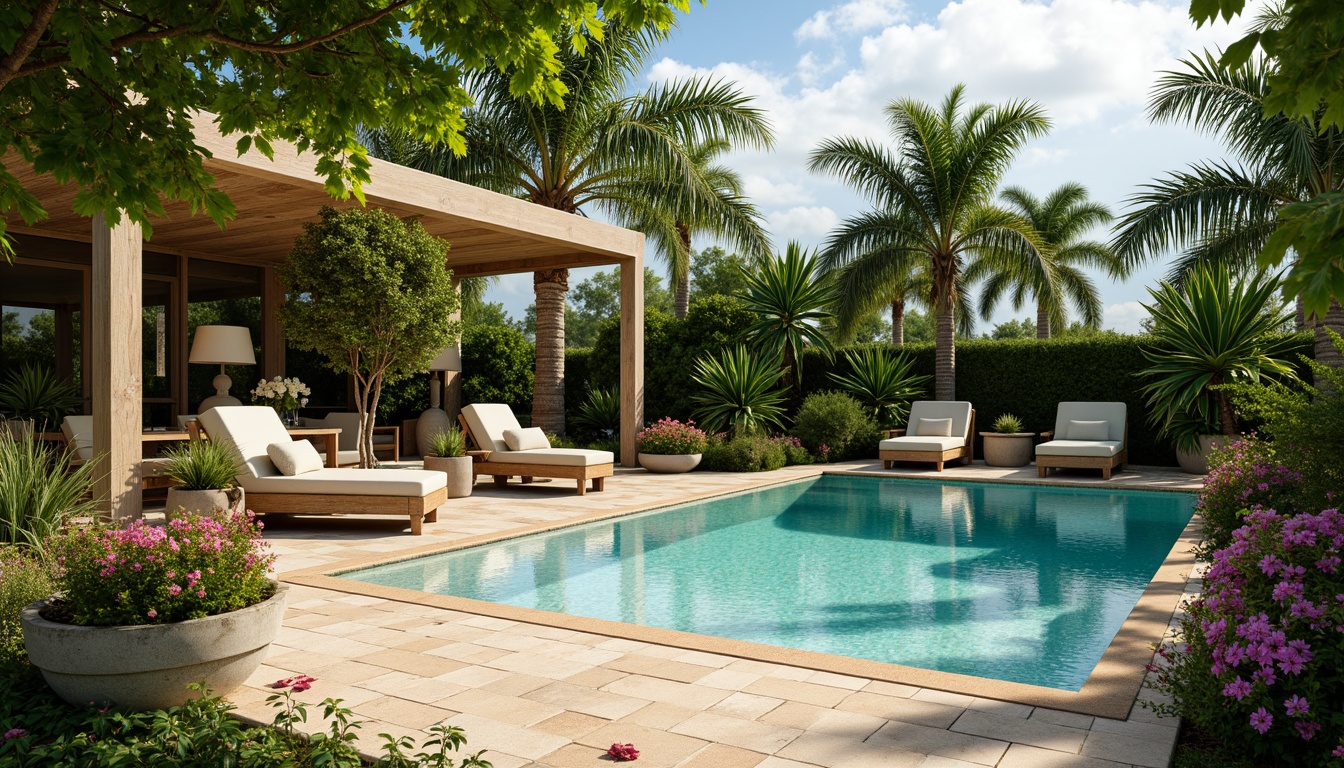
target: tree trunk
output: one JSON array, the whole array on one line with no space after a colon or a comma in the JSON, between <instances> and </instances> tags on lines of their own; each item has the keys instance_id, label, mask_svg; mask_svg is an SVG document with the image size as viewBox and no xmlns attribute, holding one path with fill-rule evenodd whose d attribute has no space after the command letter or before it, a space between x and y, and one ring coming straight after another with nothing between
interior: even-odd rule
<instances>
[{"instance_id":1,"label":"tree trunk","mask_svg":"<svg viewBox=\"0 0 1344 768\"><path fill-rule=\"evenodd\" d=\"M904 342L904 333L903 324L905 311L903 298L891 301L891 341L894 346L902 346Z\"/></svg>"},{"instance_id":2,"label":"tree trunk","mask_svg":"<svg viewBox=\"0 0 1344 768\"><path fill-rule=\"evenodd\" d=\"M1344 334L1344 308L1337 300L1332 299L1324 318L1318 320L1314 325L1315 341L1315 358L1317 362L1336 368L1344 366L1344 357L1334 345L1327 329L1331 330L1338 334ZM1319 380L1315 383L1318 387L1326 383Z\"/></svg>"},{"instance_id":3,"label":"tree trunk","mask_svg":"<svg viewBox=\"0 0 1344 768\"><path fill-rule=\"evenodd\" d=\"M1044 303L1038 302L1037 309L1036 334L1038 339L1047 339L1051 337L1051 327L1049 313Z\"/></svg>"},{"instance_id":4,"label":"tree trunk","mask_svg":"<svg viewBox=\"0 0 1344 768\"><path fill-rule=\"evenodd\" d=\"M534 286L536 302L535 363L532 426L541 428L550 434L563 435L565 431L565 383L564 379L565 351L565 299L568 288L568 269L557 269L534 272Z\"/></svg>"},{"instance_id":5,"label":"tree trunk","mask_svg":"<svg viewBox=\"0 0 1344 768\"><path fill-rule=\"evenodd\" d=\"M955 382L955 319L953 307L936 309L936 336L935 391L937 400L954 400L956 391Z\"/></svg>"},{"instance_id":6,"label":"tree trunk","mask_svg":"<svg viewBox=\"0 0 1344 768\"><path fill-rule=\"evenodd\" d=\"M684 319L688 312L690 296L690 285L691 233L688 225L678 222L676 226L680 239L680 243L686 258L686 268L676 280L676 292L674 302L674 316L679 319Z\"/></svg>"},{"instance_id":7,"label":"tree trunk","mask_svg":"<svg viewBox=\"0 0 1344 768\"><path fill-rule=\"evenodd\" d=\"M1308 319L1303 298L1299 294L1295 301L1295 330L1302 331L1310 327L1314 327L1314 323Z\"/></svg>"}]
</instances>

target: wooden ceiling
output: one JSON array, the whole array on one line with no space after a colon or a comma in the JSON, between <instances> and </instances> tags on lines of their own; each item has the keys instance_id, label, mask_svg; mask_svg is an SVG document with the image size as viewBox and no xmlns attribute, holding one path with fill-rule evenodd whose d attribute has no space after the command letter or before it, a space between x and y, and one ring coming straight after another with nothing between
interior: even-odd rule
<instances>
[{"instance_id":1,"label":"wooden ceiling","mask_svg":"<svg viewBox=\"0 0 1344 768\"><path fill-rule=\"evenodd\" d=\"M370 183L363 188L369 205L421 223L427 231L450 242L449 265L459 277L619 263L642 255L644 235L374 159ZM204 164L237 207L237 216L222 230L204 214L192 215L185 203L168 204L165 217L155 218L146 249L266 264L278 263L285 258L306 222L313 221L323 204L345 209L358 203L333 201L313 172L315 157L298 155L291 145L276 144L274 162L254 151L237 158L233 140L219 136L207 114L197 120L197 142L215 155ZM50 217L30 228L12 214L7 224L15 232L89 243L91 220L73 212L74 185L59 185L49 176L39 176L12 153L2 158L6 167L41 200Z\"/></svg>"}]
</instances>

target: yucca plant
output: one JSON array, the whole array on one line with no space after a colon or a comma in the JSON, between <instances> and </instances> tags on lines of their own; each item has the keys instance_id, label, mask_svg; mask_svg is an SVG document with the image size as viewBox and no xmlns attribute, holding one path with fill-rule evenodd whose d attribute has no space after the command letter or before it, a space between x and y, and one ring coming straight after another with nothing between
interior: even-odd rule
<instances>
[{"instance_id":1,"label":"yucca plant","mask_svg":"<svg viewBox=\"0 0 1344 768\"><path fill-rule=\"evenodd\" d=\"M73 454L57 450L46 443L30 437L18 439L0 438L0 543L6 543L41 552L48 538L58 533L72 518L93 516L97 506L91 496L96 462L86 462L72 469L71 464Z\"/></svg>"},{"instance_id":2,"label":"yucca plant","mask_svg":"<svg viewBox=\"0 0 1344 768\"><path fill-rule=\"evenodd\" d=\"M169 462L163 474L172 480L183 490L219 490L232 488L237 474L237 467L232 451L222 443L204 440L195 440L166 451Z\"/></svg>"},{"instance_id":3,"label":"yucca plant","mask_svg":"<svg viewBox=\"0 0 1344 768\"><path fill-rule=\"evenodd\" d=\"M453 458L465 456L465 437L460 427L454 425L434 434L431 439L431 456L445 458Z\"/></svg>"},{"instance_id":4,"label":"yucca plant","mask_svg":"<svg viewBox=\"0 0 1344 768\"><path fill-rule=\"evenodd\" d=\"M913 375L914 359L902 351L893 352L879 347L869 347L858 350L845 351L845 356L852 372L848 377L832 373L833 380L863 405L882 428L902 423L909 410L910 402L922 396L930 377Z\"/></svg>"},{"instance_id":5,"label":"yucca plant","mask_svg":"<svg viewBox=\"0 0 1344 768\"><path fill-rule=\"evenodd\" d=\"M59 422L64 415L78 409L81 404L81 398L73 383L61 378L50 368L26 364L18 370L11 373L0 387L0 409L14 419L35 421L38 431L47 431L47 427Z\"/></svg>"},{"instance_id":6,"label":"yucca plant","mask_svg":"<svg viewBox=\"0 0 1344 768\"><path fill-rule=\"evenodd\" d=\"M763 360L750 353L745 346L739 345L718 354L697 359L692 379L705 390L691 398L697 405L696 416L701 426L711 432L730 431L735 434L756 432L769 424L782 429L784 391L778 386L782 373L774 359Z\"/></svg>"},{"instance_id":7,"label":"yucca plant","mask_svg":"<svg viewBox=\"0 0 1344 768\"><path fill-rule=\"evenodd\" d=\"M821 272L818 257L795 242L789 242L784 256L764 262L758 270L746 275L746 292L742 297L745 306L759 317L745 332L745 336L755 345L782 359L785 386L801 387L801 360L803 348L808 345L816 346L829 356L832 351L831 342L822 329L822 322L831 318L828 308L835 296L831 281Z\"/></svg>"},{"instance_id":8,"label":"yucca plant","mask_svg":"<svg viewBox=\"0 0 1344 768\"><path fill-rule=\"evenodd\" d=\"M1231 400L1220 385L1244 382L1253 383L1265 378L1282 381L1296 379L1296 372L1286 356L1292 342L1278 331L1292 317L1277 292L1278 280L1260 275L1234 280L1227 266L1203 263L1189 272L1182 291L1166 281L1149 291L1154 303L1143 305L1153 317L1153 344L1141 351L1153 365L1139 374L1151 380L1143 388L1154 424L1182 450L1197 451L1201 434L1237 435L1237 416Z\"/></svg>"},{"instance_id":9,"label":"yucca plant","mask_svg":"<svg viewBox=\"0 0 1344 768\"><path fill-rule=\"evenodd\" d=\"M1011 434L1022 433L1024 429L1023 421L1014 415L1009 413L1001 414L993 423L992 428L994 432L1002 434Z\"/></svg>"},{"instance_id":10,"label":"yucca plant","mask_svg":"<svg viewBox=\"0 0 1344 768\"><path fill-rule=\"evenodd\" d=\"M575 418L575 424L582 429L605 436L613 435L620 429L621 415L621 405L619 391L616 387L606 389L595 389L590 392L587 400L580 408Z\"/></svg>"}]
</instances>

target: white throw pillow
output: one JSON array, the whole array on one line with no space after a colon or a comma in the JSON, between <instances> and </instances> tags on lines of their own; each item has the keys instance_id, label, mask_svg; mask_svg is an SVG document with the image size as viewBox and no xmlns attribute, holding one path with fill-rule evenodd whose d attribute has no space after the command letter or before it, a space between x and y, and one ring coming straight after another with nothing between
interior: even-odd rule
<instances>
[{"instance_id":1,"label":"white throw pillow","mask_svg":"<svg viewBox=\"0 0 1344 768\"><path fill-rule=\"evenodd\" d=\"M305 440L294 440L285 442L269 444L267 448L267 454L278 470L285 476L293 476L317 471L323 468L323 461L313 444Z\"/></svg>"},{"instance_id":2,"label":"white throw pillow","mask_svg":"<svg viewBox=\"0 0 1344 768\"><path fill-rule=\"evenodd\" d=\"M939 419L919 418L915 434L916 436L945 437L950 437L952 433L952 428L953 420L950 418Z\"/></svg>"},{"instance_id":3,"label":"white throw pillow","mask_svg":"<svg viewBox=\"0 0 1344 768\"><path fill-rule=\"evenodd\" d=\"M550 444L543 430L538 427L523 429L510 429L504 431L504 440L510 451L524 451L538 449L550 449Z\"/></svg>"},{"instance_id":4,"label":"white throw pillow","mask_svg":"<svg viewBox=\"0 0 1344 768\"><path fill-rule=\"evenodd\" d=\"M1083 421L1069 420L1067 439L1074 440L1099 441L1109 441L1109 421Z\"/></svg>"}]
</instances>

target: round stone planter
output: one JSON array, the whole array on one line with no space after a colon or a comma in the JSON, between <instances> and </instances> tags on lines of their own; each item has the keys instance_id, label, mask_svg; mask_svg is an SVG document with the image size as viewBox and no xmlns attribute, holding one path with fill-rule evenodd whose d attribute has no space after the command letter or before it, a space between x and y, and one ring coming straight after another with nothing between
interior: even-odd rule
<instances>
[{"instance_id":1,"label":"round stone planter","mask_svg":"<svg viewBox=\"0 0 1344 768\"><path fill-rule=\"evenodd\" d=\"M21 614L22 632L31 663L40 670L48 685L65 701L79 705L113 706L125 712L173 707L199 695L186 686L204 681L213 694L226 694L238 688L260 665L281 627L288 586L280 584L272 598L242 610L170 624L104 627L88 627L51 622L39 616L45 600L26 607Z\"/></svg>"},{"instance_id":2,"label":"round stone planter","mask_svg":"<svg viewBox=\"0 0 1344 768\"><path fill-rule=\"evenodd\" d=\"M980 432L983 442L983 457L986 465L1002 467L1023 467L1030 463L1033 457L1033 440L1036 433L1012 433Z\"/></svg>"},{"instance_id":3,"label":"round stone planter","mask_svg":"<svg viewBox=\"0 0 1344 768\"><path fill-rule=\"evenodd\" d=\"M642 453L638 454L640 464L646 469L655 473L684 473L692 470L701 462L702 454L673 455L651 454Z\"/></svg>"},{"instance_id":4,"label":"round stone planter","mask_svg":"<svg viewBox=\"0 0 1344 768\"><path fill-rule=\"evenodd\" d=\"M165 516L169 521L180 515L192 513L207 515L213 514L217 511L240 511L244 509L244 490L240 487L231 489L189 490L170 487L167 492L167 498L165 504Z\"/></svg>"},{"instance_id":5,"label":"round stone planter","mask_svg":"<svg viewBox=\"0 0 1344 768\"><path fill-rule=\"evenodd\" d=\"M1200 450L1194 452L1178 449L1177 454L1178 463L1183 471L1190 474L1203 475L1208 473L1209 469L1207 459L1211 451L1222 446L1225 441L1225 435L1199 435Z\"/></svg>"},{"instance_id":6,"label":"round stone planter","mask_svg":"<svg viewBox=\"0 0 1344 768\"><path fill-rule=\"evenodd\" d=\"M428 470L445 472L447 476L447 498L462 498L470 496L474 483L474 478L472 470L472 460L471 456L455 457L443 457L425 456L424 461L424 468Z\"/></svg>"}]
</instances>

